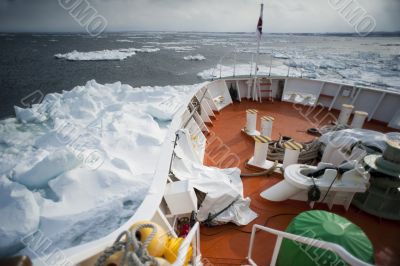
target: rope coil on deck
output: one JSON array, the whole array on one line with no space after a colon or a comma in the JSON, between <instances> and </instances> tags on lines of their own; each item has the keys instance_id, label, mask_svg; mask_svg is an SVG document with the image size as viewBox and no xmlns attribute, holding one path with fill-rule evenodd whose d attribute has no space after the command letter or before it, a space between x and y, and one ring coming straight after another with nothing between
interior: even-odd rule
<instances>
[{"instance_id":1,"label":"rope coil on deck","mask_svg":"<svg viewBox=\"0 0 400 266\"><path fill-rule=\"evenodd\" d=\"M318 158L321 145L318 139L308 142L295 143L291 138L285 139L281 136L278 141L273 141L269 143L267 159L271 161L278 161L282 162L284 158L285 150L285 146L289 147L294 146L300 148L300 153L298 163L302 164L313 161Z\"/></svg>"},{"instance_id":2,"label":"rope coil on deck","mask_svg":"<svg viewBox=\"0 0 400 266\"><path fill-rule=\"evenodd\" d=\"M157 260L148 254L147 247L155 236L157 232L157 228L152 224L141 224L133 229L132 232L128 231L123 231L117 238L113 245L105 250L102 254L98 259L95 265L98 266L105 266L109 258L116 253L122 251L123 253L121 260L119 264L121 266L125 265L130 266L158 266L159 264ZM153 231L146 239L143 243L136 238L137 232L144 228L151 228Z\"/></svg>"}]
</instances>

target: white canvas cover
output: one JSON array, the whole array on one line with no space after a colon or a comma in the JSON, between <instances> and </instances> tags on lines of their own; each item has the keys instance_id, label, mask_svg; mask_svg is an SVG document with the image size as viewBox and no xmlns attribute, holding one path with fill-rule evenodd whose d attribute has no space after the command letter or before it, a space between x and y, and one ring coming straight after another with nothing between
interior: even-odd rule
<instances>
[{"instance_id":1,"label":"white canvas cover","mask_svg":"<svg viewBox=\"0 0 400 266\"><path fill-rule=\"evenodd\" d=\"M232 222L238 225L246 225L256 218L257 214L250 209L250 198L243 198L243 185L240 176L240 169L236 168L221 169L212 167L208 167L195 160L191 150L193 150L187 130L180 130L178 133L179 137L175 151L176 155L172 164L172 171L177 178L181 180L190 180L191 186L207 194L199 209L197 215L198 221L205 221L211 213L211 215L218 213L227 208L212 221L217 224Z\"/></svg>"},{"instance_id":2,"label":"white canvas cover","mask_svg":"<svg viewBox=\"0 0 400 266\"><path fill-rule=\"evenodd\" d=\"M339 146L350 146L355 143L359 141L366 145L378 148L382 151L385 149L386 145L385 140L386 142L386 135L380 132L364 129L346 129L344 130L334 131L328 132L324 134L319 138L321 142L326 145L330 142L333 142Z\"/></svg>"}]
</instances>

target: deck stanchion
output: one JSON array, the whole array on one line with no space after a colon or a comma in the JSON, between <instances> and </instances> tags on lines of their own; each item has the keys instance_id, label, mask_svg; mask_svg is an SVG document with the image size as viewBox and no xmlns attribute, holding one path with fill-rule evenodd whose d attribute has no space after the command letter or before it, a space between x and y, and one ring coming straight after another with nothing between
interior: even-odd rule
<instances>
[{"instance_id":1,"label":"deck stanchion","mask_svg":"<svg viewBox=\"0 0 400 266\"><path fill-rule=\"evenodd\" d=\"M367 117L368 117L368 113L366 112L360 111L356 111L353 118L351 125L351 128L359 129L363 128L364 123Z\"/></svg>"},{"instance_id":2,"label":"deck stanchion","mask_svg":"<svg viewBox=\"0 0 400 266\"><path fill-rule=\"evenodd\" d=\"M355 106L347 104L343 104L342 107L342 109L338 119L338 124L343 125L347 125L349 119L352 112Z\"/></svg>"},{"instance_id":3,"label":"deck stanchion","mask_svg":"<svg viewBox=\"0 0 400 266\"><path fill-rule=\"evenodd\" d=\"M283 166L281 166L285 169L288 166L293 164L297 164L301 149L304 147L299 143L293 141L289 141L284 144L285 152L283 162Z\"/></svg>"},{"instance_id":4,"label":"deck stanchion","mask_svg":"<svg viewBox=\"0 0 400 266\"><path fill-rule=\"evenodd\" d=\"M272 138L272 129L274 118L270 116L263 116L261 119L261 135L264 136L269 136L267 137Z\"/></svg>"}]
</instances>

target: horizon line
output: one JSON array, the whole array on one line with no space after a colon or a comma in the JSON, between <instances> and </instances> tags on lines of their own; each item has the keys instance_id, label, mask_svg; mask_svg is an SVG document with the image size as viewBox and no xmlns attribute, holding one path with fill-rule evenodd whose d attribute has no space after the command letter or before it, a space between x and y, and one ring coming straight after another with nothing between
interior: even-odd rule
<instances>
[{"instance_id":1,"label":"horizon line","mask_svg":"<svg viewBox=\"0 0 400 266\"><path fill-rule=\"evenodd\" d=\"M109 31L105 31L101 34L114 33L118 33L141 32L150 32L171 33L175 32L178 33L242 33L251 34L256 32L254 31L213 31L209 31L191 30L193 31L185 30L111 30ZM0 34L7 34L11 33L20 34L33 34L37 33L46 34L63 33L67 34L74 33L74 34L87 33L86 31L16 31L0 30ZM327 32L263 32L263 34L352 34L359 35L355 32L335 31L329 31ZM400 30L395 30L393 31L374 31L369 34L391 34L400 33Z\"/></svg>"}]
</instances>

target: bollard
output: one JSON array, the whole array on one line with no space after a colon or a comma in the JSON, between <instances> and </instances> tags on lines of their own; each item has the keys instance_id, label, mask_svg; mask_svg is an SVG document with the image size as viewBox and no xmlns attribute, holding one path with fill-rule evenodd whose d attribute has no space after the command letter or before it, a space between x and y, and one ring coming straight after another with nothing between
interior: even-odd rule
<instances>
[{"instance_id":1,"label":"bollard","mask_svg":"<svg viewBox=\"0 0 400 266\"><path fill-rule=\"evenodd\" d=\"M249 165L255 166L259 168L268 169L274 165L274 162L272 162L267 160L268 148L269 143L271 140L269 137L265 136L254 136L253 138L255 141L254 155L248 162Z\"/></svg>"},{"instance_id":2,"label":"bollard","mask_svg":"<svg viewBox=\"0 0 400 266\"><path fill-rule=\"evenodd\" d=\"M272 129L274 118L270 116L263 116L261 119L261 135L264 136L269 136L267 137L272 138Z\"/></svg>"},{"instance_id":3,"label":"bollard","mask_svg":"<svg viewBox=\"0 0 400 266\"><path fill-rule=\"evenodd\" d=\"M246 128L245 128L247 133L251 135L255 135L257 134L256 127L257 119L257 115L258 111L255 109L247 109L246 112L247 121L246 124Z\"/></svg>"},{"instance_id":4,"label":"bollard","mask_svg":"<svg viewBox=\"0 0 400 266\"><path fill-rule=\"evenodd\" d=\"M255 142L254 157L253 156L254 160L253 159L254 164L259 165L265 164L264 163L267 157L268 149L268 145L270 141L270 138L266 136L257 136L255 137L254 138Z\"/></svg>"},{"instance_id":5,"label":"bollard","mask_svg":"<svg viewBox=\"0 0 400 266\"><path fill-rule=\"evenodd\" d=\"M354 109L354 105L344 104L342 105L342 109L338 119L338 124L343 125L347 125L349 119L353 109Z\"/></svg>"},{"instance_id":6,"label":"bollard","mask_svg":"<svg viewBox=\"0 0 400 266\"><path fill-rule=\"evenodd\" d=\"M352 128L360 129L363 128L364 123L367 117L368 117L368 113L366 112L360 111L356 111L353 118L351 125L351 129Z\"/></svg>"},{"instance_id":7,"label":"bollard","mask_svg":"<svg viewBox=\"0 0 400 266\"><path fill-rule=\"evenodd\" d=\"M300 152L303 147L301 144L294 141L287 141L289 142L284 143L285 152L283 162L283 166L281 166L285 169L288 166L293 164L297 164L300 153Z\"/></svg>"}]
</instances>

